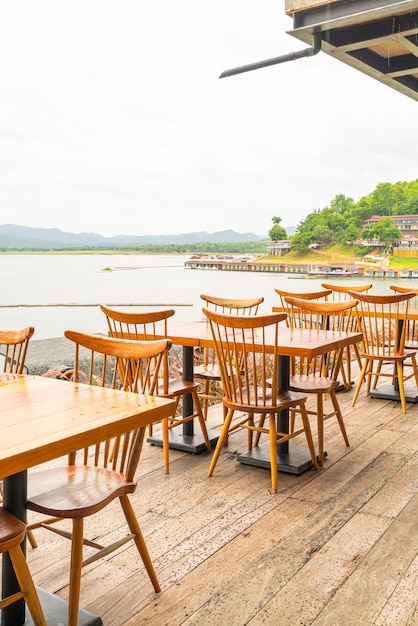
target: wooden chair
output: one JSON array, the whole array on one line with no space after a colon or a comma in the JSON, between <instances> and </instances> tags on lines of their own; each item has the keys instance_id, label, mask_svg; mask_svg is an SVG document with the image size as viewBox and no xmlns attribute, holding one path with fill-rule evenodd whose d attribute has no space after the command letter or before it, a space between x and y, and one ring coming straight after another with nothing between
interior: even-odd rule
<instances>
[{"instance_id":1,"label":"wooden chair","mask_svg":"<svg viewBox=\"0 0 418 626\"><path fill-rule=\"evenodd\" d=\"M405 348L410 349L418 349L418 320L413 319L409 319L406 321L405 338ZM418 289L411 288L403 286L397 285L391 285L390 289L396 293L404 294L407 293L414 293L414 298L410 302L410 310L411 308L411 304L414 308L416 314L418 311Z\"/></svg>"},{"instance_id":2,"label":"wooden chair","mask_svg":"<svg viewBox=\"0 0 418 626\"><path fill-rule=\"evenodd\" d=\"M335 390L339 387L338 376L340 372L343 350L338 349L332 352L315 359L293 358L291 364L290 389L307 394L314 394L316 398L316 411L308 411L309 414L316 414L318 435L318 451L319 464L323 466L324 456L324 421L336 415L336 417L346 445L350 446L344 423L343 418ZM356 300L337 302L322 302L291 298L284 298L290 308L289 315L291 327L304 328L313 330L346 331L351 325L351 310L355 309L357 303ZM324 398L328 393L334 410L328 413L324 413ZM292 426L296 412L291 411Z\"/></svg>"},{"instance_id":3,"label":"wooden chair","mask_svg":"<svg viewBox=\"0 0 418 626\"><path fill-rule=\"evenodd\" d=\"M133 540L143 561L155 591L159 593L160 587L140 528L128 495L134 492L137 486L136 473L146 428L140 428L110 440L99 442L93 448L81 450L70 455L66 466L31 472L29 476L27 508L50 517L44 521L27 525L32 530L41 526L72 540L70 571L68 626L77 626L82 566L89 564L117 549L128 541ZM162 359L171 347L171 342L166 339L154 341L135 341L89 335L67 330L64 335L75 344L74 383L85 383L140 393L144 391L152 393L157 384L154 374L159 369L154 367L155 359ZM109 546L105 546L83 538L84 519L100 511L116 498L119 500L131 533ZM68 533L54 524L62 519L72 519L72 533ZM98 549L92 556L83 560L83 544Z\"/></svg>"},{"instance_id":4,"label":"wooden chair","mask_svg":"<svg viewBox=\"0 0 418 626\"><path fill-rule=\"evenodd\" d=\"M306 395L278 389L279 363L277 345L279 325L285 318L285 314L275 314L253 317L227 315L204 309L203 311L209 321L221 375L224 395L223 402L227 412L210 466L208 476L212 476L220 453L227 439L229 433L239 428L248 429L248 449L252 449L253 433L264 433L269 434L272 492L277 493L277 446L305 432L313 466L317 469L316 456L307 413L305 407ZM276 414L292 407L299 409L302 416L303 428L290 434L276 431ZM268 354L265 348L265 336L267 331L272 333L275 340L272 354ZM257 425L254 420L255 414L269 419L269 427L265 429L261 422ZM232 422L235 411L243 411L245 415ZM268 376L273 381L268 385ZM240 367L235 367L238 362Z\"/></svg>"},{"instance_id":5,"label":"wooden chair","mask_svg":"<svg viewBox=\"0 0 418 626\"><path fill-rule=\"evenodd\" d=\"M405 414L406 408L404 382L413 378L418 387L418 370L416 360L416 350L405 348L406 325L403 320L407 319L409 302L414 296L413 292L394 295L367 295L352 292L352 297L356 297L359 303L356 311L359 329L363 334L363 345L360 353L364 360L363 365L353 399L352 406L355 405L362 384L367 376L367 393L369 393L374 376L374 389L380 377L390 378L398 384L402 410ZM403 366L408 359L413 368L411 374L406 375ZM382 370L383 364L391 364L394 370L390 373ZM374 363L378 363L375 371Z\"/></svg>"},{"instance_id":6,"label":"wooden chair","mask_svg":"<svg viewBox=\"0 0 418 626\"><path fill-rule=\"evenodd\" d=\"M203 413L206 420L210 401L222 401L222 393L221 378L215 352L212 348L205 348L203 351L203 362L194 365L194 379L202 382L203 390L198 393L202 401ZM264 300L263 296L250 299L235 299L225 298L201 294L200 297L204 302L205 308L224 314L249 316L247 315L257 315L259 307ZM219 391L215 388L220 385Z\"/></svg>"},{"instance_id":7,"label":"wooden chair","mask_svg":"<svg viewBox=\"0 0 418 626\"><path fill-rule=\"evenodd\" d=\"M163 428L163 448L165 473L169 473L169 444L168 431L197 417L199 422L207 450L212 451L198 394L199 382L185 381L178 377L172 377L170 373L168 352L163 357L160 380L154 395L174 399L176 403L176 409L172 418L167 420L165 425L166 435ZM122 337L132 339L140 339L153 340L158 337L168 337L168 325L167 320L174 315L175 310L163 310L152 312L126 312L101 305L101 310L106 316L110 337ZM191 415L184 417L176 415L180 398L191 393L194 409ZM152 424L149 429L149 434L152 435Z\"/></svg>"},{"instance_id":8,"label":"wooden chair","mask_svg":"<svg viewBox=\"0 0 418 626\"><path fill-rule=\"evenodd\" d=\"M31 615L34 626L46 626L46 621L39 600L24 554L20 545L25 538L26 528L25 524L18 519L1 506L0 509L0 550L1 554L8 553L21 591L0 600L0 610L4 609L18 600L24 599Z\"/></svg>"},{"instance_id":9,"label":"wooden chair","mask_svg":"<svg viewBox=\"0 0 418 626\"><path fill-rule=\"evenodd\" d=\"M20 374L25 373L25 362L29 341L35 331L34 327L27 327L27 328L15 330L0 329L0 353L3 357L2 371L5 373Z\"/></svg>"},{"instance_id":10,"label":"wooden chair","mask_svg":"<svg viewBox=\"0 0 418 626\"><path fill-rule=\"evenodd\" d=\"M327 299L332 293L331 289L327 289L319 291L311 292L292 292L279 289L276 288L275 291L279 296L280 298L282 310L287 313L289 312L290 308L285 299L285 298L290 297L308 300L316 300ZM286 325L289 326L291 325L288 317L286 320Z\"/></svg>"},{"instance_id":11,"label":"wooden chair","mask_svg":"<svg viewBox=\"0 0 418 626\"><path fill-rule=\"evenodd\" d=\"M360 371L362 367L362 361L360 355L358 344L354 344L347 347L342 359L341 368L341 376L344 388L347 391L351 390L353 385L351 368L351 364L354 354L354 358L357 362ZM328 300L339 301L344 301L349 300L353 297L349 295L349 292L362 293L367 293L372 288L372 284L354 285L333 285L326 283L322 283L322 287L325 289L331 289L332 293ZM352 310L352 321L347 330L357 330L357 321L354 310Z\"/></svg>"}]
</instances>

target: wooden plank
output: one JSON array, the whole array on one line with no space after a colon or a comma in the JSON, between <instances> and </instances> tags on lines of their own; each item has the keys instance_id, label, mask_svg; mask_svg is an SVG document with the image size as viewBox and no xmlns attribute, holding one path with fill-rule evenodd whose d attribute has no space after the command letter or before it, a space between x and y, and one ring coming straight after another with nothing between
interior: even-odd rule
<instances>
[{"instance_id":1,"label":"wooden plank","mask_svg":"<svg viewBox=\"0 0 418 626\"><path fill-rule=\"evenodd\" d=\"M392 610L394 610L393 595L396 591L404 575L409 571L416 558L418 550L418 535L417 531L418 507L418 493L393 522L381 540L377 542L370 552L332 599L314 623L319 626L337 623L345 607L350 607L350 619L352 624L373 624L379 616L383 617L382 608L392 600ZM410 597L404 599L407 605L403 612L411 616L415 613L418 600L418 585L416 585ZM413 567L416 575L416 566Z\"/></svg>"},{"instance_id":2,"label":"wooden plank","mask_svg":"<svg viewBox=\"0 0 418 626\"><path fill-rule=\"evenodd\" d=\"M375 575L382 589L374 603L371 622L367 616L349 623L402 624L418 624L416 609L417 570L416 547L407 536L417 531L401 519L408 511L417 489L418 405L409 405L404 416L398 403L366 398L363 391L355 408L351 407L352 392L339 394L351 445L346 449L334 418L325 423L325 438L329 454L323 470L295 477L279 474L279 495L271 496L269 471L241 465L236 461L236 453L246 449L246 433L232 434L228 447L223 450L213 478L206 478L211 454L193 455L174 451L168 477L162 471L162 449L145 445L139 468L139 487L132 499L140 521L163 591L156 596L133 546L125 547L113 555L86 568L82 574L81 606L101 615L105 626L208 624L229 622L240 626L245 623L310 623L322 619L328 623L343 623L347 616L347 598L341 599L329 618L327 613L340 594L354 595L364 576L371 580ZM57 587L62 598L67 595L69 542L52 539L40 530L40 547L33 552L28 546L28 557L36 579ZM123 531L117 502L95 518L90 530L100 538ZM396 559L396 535L399 540L410 544L410 553L404 546L395 575L390 574ZM209 427L222 424L221 406L211 412ZM287 621L277 621L277 609L284 611ZM408 514L416 520L415 509ZM298 599L293 607L289 597ZM315 418L311 423L316 433Z\"/></svg>"}]
</instances>

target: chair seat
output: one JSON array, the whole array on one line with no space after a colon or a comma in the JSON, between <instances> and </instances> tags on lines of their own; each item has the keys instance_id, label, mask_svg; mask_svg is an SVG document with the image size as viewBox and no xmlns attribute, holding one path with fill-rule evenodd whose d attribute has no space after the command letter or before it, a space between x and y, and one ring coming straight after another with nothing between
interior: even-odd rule
<instances>
[{"instance_id":1,"label":"chair seat","mask_svg":"<svg viewBox=\"0 0 418 626\"><path fill-rule=\"evenodd\" d=\"M333 381L331 378L327 377L313 375L300 374L302 375L291 375L289 379L289 388L292 390L312 394L323 394L328 392L332 389L335 389L340 384L336 381Z\"/></svg>"},{"instance_id":2,"label":"chair seat","mask_svg":"<svg viewBox=\"0 0 418 626\"><path fill-rule=\"evenodd\" d=\"M201 378L215 380L220 381L221 377L220 372L218 367L209 364L207 365L200 365L194 367L194 378Z\"/></svg>"},{"instance_id":3,"label":"chair seat","mask_svg":"<svg viewBox=\"0 0 418 626\"><path fill-rule=\"evenodd\" d=\"M172 397L185 395L193 392L199 390L199 383L190 381L185 381L180 378L174 378L169 380L168 389L167 393L164 392L164 386L162 383L158 388L158 395L162 397Z\"/></svg>"},{"instance_id":4,"label":"chair seat","mask_svg":"<svg viewBox=\"0 0 418 626\"><path fill-rule=\"evenodd\" d=\"M104 468L89 466L73 465L59 468L38 471L30 474L28 488L28 508L35 511L49 515L68 518L78 518L88 516L102 509L116 497L123 494L134 493L137 481L127 482L122 475Z\"/></svg>"},{"instance_id":5,"label":"chair seat","mask_svg":"<svg viewBox=\"0 0 418 626\"><path fill-rule=\"evenodd\" d=\"M24 538L26 530L25 524L15 517L2 507L0 507L0 553L7 552L12 547L20 544Z\"/></svg>"},{"instance_id":6,"label":"chair seat","mask_svg":"<svg viewBox=\"0 0 418 626\"><path fill-rule=\"evenodd\" d=\"M406 340L405 343L405 352L409 353L409 352L413 351L414 352L418 352L418 341L412 341Z\"/></svg>"}]
</instances>

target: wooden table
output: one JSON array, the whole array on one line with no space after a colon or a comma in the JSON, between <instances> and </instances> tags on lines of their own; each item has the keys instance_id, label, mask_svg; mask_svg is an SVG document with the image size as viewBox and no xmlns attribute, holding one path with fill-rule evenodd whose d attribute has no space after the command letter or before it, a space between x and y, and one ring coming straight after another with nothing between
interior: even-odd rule
<instances>
[{"instance_id":1,"label":"wooden table","mask_svg":"<svg viewBox=\"0 0 418 626\"><path fill-rule=\"evenodd\" d=\"M362 334L357 332L339 332L293 329L283 326L279 332L279 356L280 388L285 389L289 388L290 362L290 356L304 356L310 358L362 341ZM169 326L168 333L173 344L183 346L183 375L186 380L193 380L193 347L213 348L213 341L208 322L204 320L199 322L176 324ZM311 461L308 449L301 446L292 445L287 442L279 446L279 470L295 474L299 474L311 467ZM238 460L243 463L270 468L269 444L267 443L239 456ZM278 415L278 430L282 432L289 432L289 416L288 411L284 411ZM184 436L190 438L194 436L193 430L184 432ZM193 428L193 421L184 425ZM273 353L273 342L270 348ZM273 335L271 341L274 341Z\"/></svg>"},{"instance_id":2,"label":"wooden table","mask_svg":"<svg viewBox=\"0 0 418 626\"><path fill-rule=\"evenodd\" d=\"M30 376L0 375L0 397L1 409L0 432L0 478L4 478L3 488L4 506L20 519L26 522L27 469L67 454L75 450L139 427L145 427L150 423L172 415L174 403L169 400L82 384L78 385L50 378ZM48 625L65 624L67 619L67 607L65 602L50 594L38 589ZM19 601L2 611L1 626L19 626L25 622L25 601ZM18 587L7 555L3 555L2 586L4 595L9 595ZM79 626L98 626L103 623L100 618L84 611L80 611Z\"/></svg>"}]
</instances>

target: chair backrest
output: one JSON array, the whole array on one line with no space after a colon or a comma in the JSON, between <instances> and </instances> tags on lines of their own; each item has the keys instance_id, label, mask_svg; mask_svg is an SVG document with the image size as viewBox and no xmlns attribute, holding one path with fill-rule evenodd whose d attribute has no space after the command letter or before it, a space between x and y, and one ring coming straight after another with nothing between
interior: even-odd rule
<instances>
[{"instance_id":1,"label":"chair backrest","mask_svg":"<svg viewBox=\"0 0 418 626\"><path fill-rule=\"evenodd\" d=\"M319 291L311 292L292 292L279 289L275 288L275 292L279 295L283 311L288 313L289 305L284 299L288 297L292 297L307 300L316 300L327 299L331 295L332 291L329 289ZM286 321L286 325L290 326L289 320L287 317Z\"/></svg>"},{"instance_id":2,"label":"chair backrest","mask_svg":"<svg viewBox=\"0 0 418 626\"><path fill-rule=\"evenodd\" d=\"M288 315L291 328L300 328L312 330L326 330L330 332L346 332L352 329L352 311L357 307L357 300L351 300L338 302L334 301L315 301L286 297L285 302L289 308ZM293 373L316 374L329 377L336 381L338 375L342 356L342 351L338 348L314 359L295 358L291 360Z\"/></svg>"},{"instance_id":3,"label":"chair backrest","mask_svg":"<svg viewBox=\"0 0 418 626\"><path fill-rule=\"evenodd\" d=\"M351 297L348 292L366 293L372 288L372 284L356 285L339 285L323 283L320 285L325 289L331 289L332 293L329 299L339 301L349 300Z\"/></svg>"},{"instance_id":4,"label":"chair backrest","mask_svg":"<svg viewBox=\"0 0 418 626\"><path fill-rule=\"evenodd\" d=\"M264 297L258 297L250 299L237 299L225 298L203 294L199 295L205 304L205 308L224 314L237 315L257 315L260 304L264 301Z\"/></svg>"},{"instance_id":5,"label":"chair backrest","mask_svg":"<svg viewBox=\"0 0 418 626\"><path fill-rule=\"evenodd\" d=\"M98 336L68 330L64 333L66 338L74 342L75 346L74 368L71 379L75 383L81 383L138 393L154 395L158 381L158 375L162 357L171 348L171 341L167 339L141 341ZM98 442L94 449L84 449L81 455L85 465L91 462L95 465L111 466L113 470L123 474L128 481L133 480L141 451L144 429L137 429L110 441ZM70 464L75 464L76 452L70 456Z\"/></svg>"},{"instance_id":6,"label":"chair backrest","mask_svg":"<svg viewBox=\"0 0 418 626\"><path fill-rule=\"evenodd\" d=\"M168 325L167 320L176 313L173 309L143 312L131 311L124 311L108 307L104 305L100 305L100 309L106 316L109 332L109 336L130 339L149 339L153 340L157 337L167 337L167 333Z\"/></svg>"},{"instance_id":7,"label":"chair backrest","mask_svg":"<svg viewBox=\"0 0 418 626\"><path fill-rule=\"evenodd\" d=\"M278 343L279 323L285 319L285 314L280 313L258 316L243 316L221 314L207 309L202 309L209 322L219 365L225 401L237 408L256 410L274 409L277 404L278 382ZM266 351L266 345L271 347Z\"/></svg>"},{"instance_id":8,"label":"chair backrest","mask_svg":"<svg viewBox=\"0 0 418 626\"><path fill-rule=\"evenodd\" d=\"M353 299L339 302L331 301L311 301L297 298L288 297L283 298L290 309L289 314L291 328L301 328L336 331L348 331L351 312L357 305L357 300Z\"/></svg>"},{"instance_id":9,"label":"chair backrest","mask_svg":"<svg viewBox=\"0 0 418 626\"><path fill-rule=\"evenodd\" d=\"M130 311L129 312L115 309L102 305L100 307L102 311L106 316L110 337L138 340L154 340L161 337L168 338L168 319L174 315L175 311L171 309L144 312ZM168 350L163 356L162 366L160 373L164 393L168 392L170 369Z\"/></svg>"},{"instance_id":10,"label":"chair backrest","mask_svg":"<svg viewBox=\"0 0 418 626\"><path fill-rule=\"evenodd\" d=\"M0 365L0 370L6 373L23 374L25 369L25 362L29 341L35 331L34 327L27 327L27 328L15 330L0 329L0 355L3 361Z\"/></svg>"},{"instance_id":11,"label":"chair backrest","mask_svg":"<svg viewBox=\"0 0 418 626\"><path fill-rule=\"evenodd\" d=\"M397 285L390 285L390 289L394 292L399 294L403 294L410 293L414 294L414 301L410 303L414 306L418 306L418 288L415 288Z\"/></svg>"},{"instance_id":12,"label":"chair backrest","mask_svg":"<svg viewBox=\"0 0 418 626\"><path fill-rule=\"evenodd\" d=\"M359 301L356 311L359 329L363 334L363 349L365 353L372 355L396 356L404 353L404 349L406 326L404 322L408 315L409 301L414 297L414 293L406 293L395 295L373 295L351 292L351 296Z\"/></svg>"},{"instance_id":13,"label":"chair backrest","mask_svg":"<svg viewBox=\"0 0 418 626\"><path fill-rule=\"evenodd\" d=\"M417 346L418 338L418 319L408 319L406 323L405 338L406 346L415 348ZM413 288L402 286L395 285L391 285L390 289L396 293L402 294L409 293L414 293L414 298L410 300L409 305L409 310L411 313L411 307L413 307L415 315L413 316L415 317L418 311L418 288Z\"/></svg>"}]
</instances>

